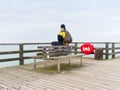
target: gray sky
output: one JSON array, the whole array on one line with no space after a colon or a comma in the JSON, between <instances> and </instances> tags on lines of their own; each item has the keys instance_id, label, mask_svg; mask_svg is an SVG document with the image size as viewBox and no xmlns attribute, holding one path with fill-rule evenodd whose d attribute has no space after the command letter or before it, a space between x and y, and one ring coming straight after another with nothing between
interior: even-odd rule
<instances>
[{"instance_id":1,"label":"gray sky","mask_svg":"<svg viewBox=\"0 0 120 90\"><path fill-rule=\"evenodd\" d=\"M56 34L60 31L60 24L65 24L67 29L69 30L73 37L73 41L99 41L97 42L104 41L118 41L119 43L120 33L120 0L0 0L0 43L5 42L49 42L57 40Z\"/></svg>"}]
</instances>

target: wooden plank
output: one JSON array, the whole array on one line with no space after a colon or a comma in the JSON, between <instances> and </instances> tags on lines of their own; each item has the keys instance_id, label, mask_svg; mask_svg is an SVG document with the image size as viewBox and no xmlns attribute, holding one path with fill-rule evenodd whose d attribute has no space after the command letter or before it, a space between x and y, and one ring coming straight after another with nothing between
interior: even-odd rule
<instances>
[{"instance_id":1,"label":"wooden plank","mask_svg":"<svg viewBox=\"0 0 120 90\"><path fill-rule=\"evenodd\" d=\"M3 88L10 90L31 90L69 90L119 90L120 88L120 60L118 59L113 60L109 61L98 61L82 58L84 59L83 63L83 67L81 67L77 69L72 70L68 72L62 72L58 74L52 75L43 74L34 72L33 73L32 69L28 69L28 65L21 66L17 66L13 67L0 69L0 89L1 89L5 90ZM78 59L81 59L79 58L75 58L70 60L75 62L73 63L78 63ZM32 67L33 65L34 64L29 65ZM62 63L62 60L61 61Z\"/></svg>"},{"instance_id":2,"label":"wooden plank","mask_svg":"<svg viewBox=\"0 0 120 90\"><path fill-rule=\"evenodd\" d=\"M15 61L19 59L20 58L6 58L4 59L0 59L0 62L12 61Z\"/></svg>"}]
</instances>

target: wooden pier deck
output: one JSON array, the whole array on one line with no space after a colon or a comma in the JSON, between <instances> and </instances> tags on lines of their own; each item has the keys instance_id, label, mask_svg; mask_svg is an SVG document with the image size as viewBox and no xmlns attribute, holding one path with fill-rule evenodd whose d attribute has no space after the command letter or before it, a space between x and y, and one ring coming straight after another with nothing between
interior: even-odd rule
<instances>
[{"instance_id":1,"label":"wooden pier deck","mask_svg":"<svg viewBox=\"0 0 120 90\"><path fill-rule=\"evenodd\" d=\"M33 65L16 66L14 67L4 68L0 69L0 90L120 90L120 58L116 58L116 59L100 61L98 60L84 59L83 62L83 67L81 67L77 69L72 70L69 72L62 72L58 74L50 75L39 73L34 72L31 70L33 67ZM73 62L79 62L78 60L74 60Z\"/></svg>"}]
</instances>

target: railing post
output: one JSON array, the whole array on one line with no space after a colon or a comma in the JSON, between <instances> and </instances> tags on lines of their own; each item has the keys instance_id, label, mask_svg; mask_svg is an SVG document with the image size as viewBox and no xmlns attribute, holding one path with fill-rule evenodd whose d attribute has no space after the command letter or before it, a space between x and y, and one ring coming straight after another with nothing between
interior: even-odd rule
<instances>
[{"instance_id":1,"label":"railing post","mask_svg":"<svg viewBox=\"0 0 120 90\"><path fill-rule=\"evenodd\" d=\"M75 43L75 53L73 54L77 54L77 49L78 43Z\"/></svg>"},{"instance_id":2,"label":"railing post","mask_svg":"<svg viewBox=\"0 0 120 90\"><path fill-rule=\"evenodd\" d=\"M109 45L109 43L106 43L105 49L106 47L105 59L108 59L109 57L108 53L109 55L109 49L108 51Z\"/></svg>"},{"instance_id":3,"label":"railing post","mask_svg":"<svg viewBox=\"0 0 120 90\"><path fill-rule=\"evenodd\" d=\"M95 48L95 59L98 60L103 60L103 48Z\"/></svg>"},{"instance_id":4,"label":"railing post","mask_svg":"<svg viewBox=\"0 0 120 90\"><path fill-rule=\"evenodd\" d=\"M115 43L112 43L112 58L115 58Z\"/></svg>"},{"instance_id":5,"label":"railing post","mask_svg":"<svg viewBox=\"0 0 120 90\"><path fill-rule=\"evenodd\" d=\"M23 52L23 44L19 44L19 65L24 65Z\"/></svg>"}]
</instances>

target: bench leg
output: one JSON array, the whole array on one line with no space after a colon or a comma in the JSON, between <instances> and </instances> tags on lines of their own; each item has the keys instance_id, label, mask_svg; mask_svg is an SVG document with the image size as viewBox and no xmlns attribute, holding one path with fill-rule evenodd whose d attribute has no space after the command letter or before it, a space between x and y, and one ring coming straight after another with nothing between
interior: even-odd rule
<instances>
[{"instance_id":1,"label":"bench leg","mask_svg":"<svg viewBox=\"0 0 120 90\"><path fill-rule=\"evenodd\" d=\"M59 73L60 71L60 59L56 60L58 61L57 64L57 69Z\"/></svg>"},{"instance_id":2,"label":"bench leg","mask_svg":"<svg viewBox=\"0 0 120 90\"><path fill-rule=\"evenodd\" d=\"M71 58L69 54L69 67L71 63Z\"/></svg>"},{"instance_id":3,"label":"bench leg","mask_svg":"<svg viewBox=\"0 0 120 90\"><path fill-rule=\"evenodd\" d=\"M47 60L45 60L45 67L47 70Z\"/></svg>"},{"instance_id":4,"label":"bench leg","mask_svg":"<svg viewBox=\"0 0 120 90\"><path fill-rule=\"evenodd\" d=\"M82 62L83 56L80 56L80 65L82 68Z\"/></svg>"},{"instance_id":5,"label":"bench leg","mask_svg":"<svg viewBox=\"0 0 120 90\"><path fill-rule=\"evenodd\" d=\"M34 70L36 67L36 59L34 57Z\"/></svg>"}]
</instances>

